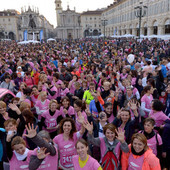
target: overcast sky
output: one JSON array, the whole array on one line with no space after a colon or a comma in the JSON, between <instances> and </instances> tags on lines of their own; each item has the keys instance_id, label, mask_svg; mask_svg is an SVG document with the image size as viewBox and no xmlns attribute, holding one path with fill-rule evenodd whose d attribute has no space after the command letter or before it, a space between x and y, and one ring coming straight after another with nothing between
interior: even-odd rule
<instances>
[{"instance_id":1,"label":"overcast sky","mask_svg":"<svg viewBox=\"0 0 170 170\"><path fill-rule=\"evenodd\" d=\"M1 2L0 9L1 11L5 9L15 9L21 12L21 7L27 6L26 7L27 9L29 4L32 7L38 7L39 9L40 14L44 15L47 19L52 24L56 27L56 20L55 5L54 0L0 0ZM63 10L66 10L69 3L70 9L74 9L75 6L77 12L80 12L90 10L94 10L98 8L101 8L106 7L112 3L114 1L112 0L62 0L62 4Z\"/></svg>"}]
</instances>

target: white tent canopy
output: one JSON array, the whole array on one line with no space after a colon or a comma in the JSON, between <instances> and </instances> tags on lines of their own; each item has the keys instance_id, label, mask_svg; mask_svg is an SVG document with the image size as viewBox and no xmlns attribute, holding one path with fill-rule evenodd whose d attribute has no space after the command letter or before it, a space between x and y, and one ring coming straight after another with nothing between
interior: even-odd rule
<instances>
[{"instance_id":1,"label":"white tent canopy","mask_svg":"<svg viewBox=\"0 0 170 170\"><path fill-rule=\"evenodd\" d=\"M121 37L130 38L135 37L135 35L129 34L124 34L126 35L122 35Z\"/></svg>"},{"instance_id":2,"label":"white tent canopy","mask_svg":"<svg viewBox=\"0 0 170 170\"><path fill-rule=\"evenodd\" d=\"M120 38L122 36L117 35L113 35L110 37L116 38Z\"/></svg>"},{"instance_id":3,"label":"white tent canopy","mask_svg":"<svg viewBox=\"0 0 170 170\"><path fill-rule=\"evenodd\" d=\"M22 41L17 43L19 44L23 44L34 43L32 44L40 43L40 41L30 40L28 41Z\"/></svg>"},{"instance_id":4,"label":"white tent canopy","mask_svg":"<svg viewBox=\"0 0 170 170\"><path fill-rule=\"evenodd\" d=\"M98 37L104 37L104 34L102 34Z\"/></svg>"},{"instance_id":5,"label":"white tent canopy","mask_svg":"<svg viewBox=\"0 0 170 170\"><path fill-rule=\"evenodd\" d=\"M52 38L50 38L46 40L48 41L46 42L55 41L56 43L56 40Z\"/></svg>"}]
</instances>

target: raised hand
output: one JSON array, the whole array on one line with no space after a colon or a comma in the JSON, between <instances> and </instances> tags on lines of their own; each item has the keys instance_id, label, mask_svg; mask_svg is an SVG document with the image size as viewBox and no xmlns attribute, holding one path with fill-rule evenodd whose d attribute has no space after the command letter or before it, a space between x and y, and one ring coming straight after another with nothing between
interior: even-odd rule
<instances>
[{"instance_id":1,"label":"raised hand","mask_svg":"<svg viewBox=\"0 0 170 170\"><path fill-rule=\"evenodd\" d=\"M19 109L15 104L10 103L8 106L11 110L16 111Z\"/></svg>"},{"instance_id":2,"label":"raised hand","mask_svg":"<svg viewBox=\"0 0 170 170\"><path fill-rule=\"evenodd\" d=\"M36 136L37 132L36 131L38 127L37 125L34 129L34 127L33 123L31 127L30 122L27 127L27 125L25 126L28 134L25 134L23 135L29 138L32 138Z\"/></svg>"},{"instance_id":3,"label":"raised hand","mask_svg":"<svg viewBox=\"0 0 170 170\"><path fill-rule=\"evenodd\" d=\"M134 111L137 110L138 106L138 105L137 101L131 100L128 104L128 105L130 108L130 109Z\"/></svg>"},{"instance_id":4,"label":"raised hand","mask_svg":"<svg viewBox=\"0 0 170 170\"><path fill-rule=\"evenodd\" d=\"M47 157L50 153L48 152L49 153L45 153L47 149L48 148L43 148L45 147L41 148L38 150L37 151L37 158L39 159L43 159Z\"/></svg>"},{"instance_id":5,"label":"raised hand","mask_svg":"<svg viewBox=\"0 0 170 170\"><path fill-rule=\"evenodd\" d=\"M85 120L84 117L80 111L79 110L78 115L77 121L81 124L83 124L84 120Z\"/></svg>"},{"instance_id":6,"label":"raised hand","mask_svg":"<svg viewBox=\"0 0 170 170\"><path fill-rule=\"evenodd\" d=\"M91 114L88 106L85 110L87 116L91 116Z\"/></svg>"},{"instance_id":7,"label":"raised hand","mask_svg":"<svg viewBox=\"0 0 170 170\"><path fill-rule=\"evenodd\" d=\"M117 114L117 118L120 119L122 111L122 107L121 110L120 108Z\"/></svg>"},{"instance_id":8,"label":"raised hand","mask_svg":"<svg viewBox=\"0 0 170 170\"><path fill-rule=\"evenodd\" d=\"M83 125L85 129L86 128L91 135L93 132L93 122L91 122L91 125L88 121L84 121Z\"/></svg>"},{"instance_id":9,"label":"raised hand","mask_svg":"<svg viewBox=\"0 0 170 170\"><path fill-rule=\"evenodd\" d=\"M21 113L20 109L14 104L10 103L8 106L11 110L15 111L19 116Z\"/></svg>"},{"instance_id":10,"label":"raised hand","mask_svg":"<svg viewBox=\"0 0 170 170\"><path fill-rule=\"evenodd\" d=\"M117 135L116 138L122 143L126 142L125 141L125 135L124 134L125 132L122 128L118 128L118 130L116 130Z\"/></svg>"},{"instance_id":11,"label":"raised hand","mask_svg":"<svg viewBox=\"0 0 170 170\"><path fill-rule=\"evenodd\" d=\"M12 138L15 134L15 131L13 131L10 133L8 132L6 139L7 142L10 142Z\"/></svg>"}]
</instances>

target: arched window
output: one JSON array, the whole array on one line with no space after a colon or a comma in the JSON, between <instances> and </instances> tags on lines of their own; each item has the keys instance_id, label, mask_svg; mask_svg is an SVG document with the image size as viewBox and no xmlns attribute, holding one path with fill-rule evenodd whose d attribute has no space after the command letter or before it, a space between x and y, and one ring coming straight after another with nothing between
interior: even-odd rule
<instances>
[{"instance_id":1,"label":"arched window","mask_svg":"<svg viewBox=\"0 0 170 170\"><path fill-rule=\"evenodd\" d=\"M147 24L145 22L144 27L144 34L146 37L147 33Z\"/></svg>"},{"instance_id":2,"label":"arched window","mask_svg":"<svg viewBox=\"0 0 170 170\"><path fill-rule=\"evenodd\" d=\"M158 31L158 24L156 20L153 24L153 34L157 35Z\"/></svg>"},{"instance_id":3,"label":"arched window","mask_svg":"<svg viewBox=\"0 0 170 170\"><path fill-rule=\"evenodd\" d=\"M165 23L165 34L170 34L170 19L167 19Z\"/></svg>"}]
</instances>

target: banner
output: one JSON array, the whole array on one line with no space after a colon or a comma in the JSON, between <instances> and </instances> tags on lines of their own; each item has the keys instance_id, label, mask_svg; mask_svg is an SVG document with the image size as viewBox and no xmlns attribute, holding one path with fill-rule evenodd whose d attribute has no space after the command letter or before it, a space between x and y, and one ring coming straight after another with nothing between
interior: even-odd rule
<instances>
[{"instance_id":1,"label":"banner","mask_svg":"<svg viewBox=\"0 0 170 170\"><path fill-rule=\"evenodd\" d=\"M43 38L43 30L41 30L39 34L40 39L40 43Z\"/></svg>"},{"instance_id":2,"label":"banner","mask_svg":"<svg viewBox=\"0 0 170 170\"><path fill-rule=\"evenodd\" d=\"M24 41L27 41L27 30L25 30L24 33Z\"/></svg>"}]
</instances>

